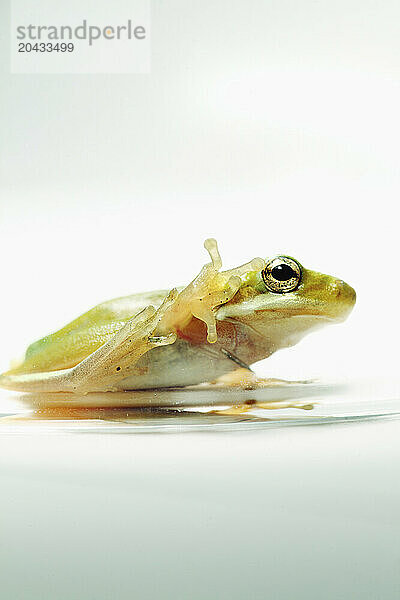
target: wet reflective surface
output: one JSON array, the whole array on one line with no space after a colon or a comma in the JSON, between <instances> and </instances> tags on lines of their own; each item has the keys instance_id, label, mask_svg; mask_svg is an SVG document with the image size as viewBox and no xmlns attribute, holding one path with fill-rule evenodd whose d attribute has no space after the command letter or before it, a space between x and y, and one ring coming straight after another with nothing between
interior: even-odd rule
<instances>
[{"instance_id":1,"label":"wet reflective surface","mask_svg":"<svg viewBox=\"0 0 400 600\"><path fill-rule=\"evenodd\" d=\"M398 511L400 500L400 408L399 383L380 380L369 382L277 385L259 390L174 390L114 396L102 395L83 398L0 395L0 560L2 575L2 598L36 600L40 598L108 600L112 598L242 600L246 598L313 599L392 600L399 597L400 533Z\"/></svg>"},{"instance_id":2,"label":"wet reflective surface","mask_svg":"<svg viewBox=\"0 0 400 600\"><path fill-rule=\"evenodd\" d=\"M198 386L190 388L112 393L95 393L83 395L61 393L55 394L5 394L1 402L0 433L45 432L55 431L124 433L179 432L201 430L237 430L278 426L335 423L358 420L386 418L397 418L400 414L400 396L399 383L381 380L346 383L320 382L274 382L269 386L256 389L229 389L212 386Z\"/></svg>"}]
</instances>

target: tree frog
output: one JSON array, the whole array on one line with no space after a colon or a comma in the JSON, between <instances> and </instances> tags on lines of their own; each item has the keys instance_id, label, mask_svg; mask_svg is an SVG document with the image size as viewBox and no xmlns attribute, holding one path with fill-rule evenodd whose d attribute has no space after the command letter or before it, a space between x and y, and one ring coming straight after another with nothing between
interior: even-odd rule
<instances>
[{"instance_id":1,"label":"tree frog","mask_svg":"<svg viewBox=\"0 0 400 600\"><path fill-rule=\"evenodd\" d=\"M193 385L218 380L229 386L240 383L237 373L248 373L251 379L250 365L269 356L277 350L294 345L306 334L326 324L343 321L353 309L356 295L352 287L337 278L306 269L294 258L282 255L266 259L256 258L238 267L223 271L216 240L207 238L204 245L211 259L186 287L136 294L111 300L96 306L61 329L29 345L22 363L0 376L0 386L13 390L51 392L78 392L136 390Z\"/></svg>"}]
</instances>

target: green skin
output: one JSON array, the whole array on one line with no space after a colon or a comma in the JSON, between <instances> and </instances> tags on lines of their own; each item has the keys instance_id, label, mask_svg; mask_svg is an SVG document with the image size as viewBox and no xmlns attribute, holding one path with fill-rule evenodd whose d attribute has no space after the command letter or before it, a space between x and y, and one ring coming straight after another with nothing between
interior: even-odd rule
<instances>
[{"instance_id":1,"label":"green skin","mask_svg":"<svg viewBox=\"0 0 400 600\"><path fill-rule=\"evenodd\" d=\"M185 386L209 381L235 370L240 366L250 365L269 356L277 350L294 345L306 334L326 324L341 322L349 315L355 303L356 295L354 289L337 278L302 268L301 282L295 290L287 293L274 293L268 290L258 269L242 276L239 289L230 300L215 308L213 312L217 323L218 341L210 345L206 338L207 331L203 322L193 317L176 330L177 337L166 345L150 349L134 360L122 377L120 371L107 380L93 376L87 385L71 383L73 368L114 337L132 317L149 305L158 308L167 294L165 290L133 295L108 301L93 308L60 330L43 338L29 346L22 364L0 376L0 385L7 388L25 391L85 391L124 390Z\"/></svg>"}]
</instances>

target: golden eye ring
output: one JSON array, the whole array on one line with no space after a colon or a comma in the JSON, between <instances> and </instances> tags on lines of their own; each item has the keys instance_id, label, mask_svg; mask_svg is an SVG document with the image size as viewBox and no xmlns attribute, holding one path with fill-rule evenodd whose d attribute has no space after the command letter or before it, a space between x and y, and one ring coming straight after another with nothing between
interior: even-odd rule
<instances>
[{"instance_id":1,"label":"golden eye ring","mask_svg":"<svg viewBox=\"0 0 400 600\"><path fill-rule=\"evenodd\" d=\"M268 290L274 293L286 293L294 291L300 283L302 275L301 266L294 259L284 256L278 256L268 261L261 273L264 282Z\"/></svg>"}]
</instances>

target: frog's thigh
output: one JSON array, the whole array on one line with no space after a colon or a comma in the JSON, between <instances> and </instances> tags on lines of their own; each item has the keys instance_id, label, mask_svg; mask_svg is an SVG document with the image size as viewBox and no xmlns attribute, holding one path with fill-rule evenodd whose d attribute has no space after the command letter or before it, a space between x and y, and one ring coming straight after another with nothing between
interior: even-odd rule
<instances>
[{"instance_id":1,"label":"frog's thigh","mask_svg":"<svg viewBox=\"0 0 400 600\"><path fill-rule=\"evenodd\" d=\"M176 339L176 335L172 333L164 336L151 337L166 309L170 305L171 297L167 297L163 304L157 311L152 307L148 307L131 319L108 341L71 370L70 383L73 390L82 393L90 391L109 391L118 389L118 383L129 375L133 367L142 355L152 348L174 343Z\"/></svg>"}]
</instances>

